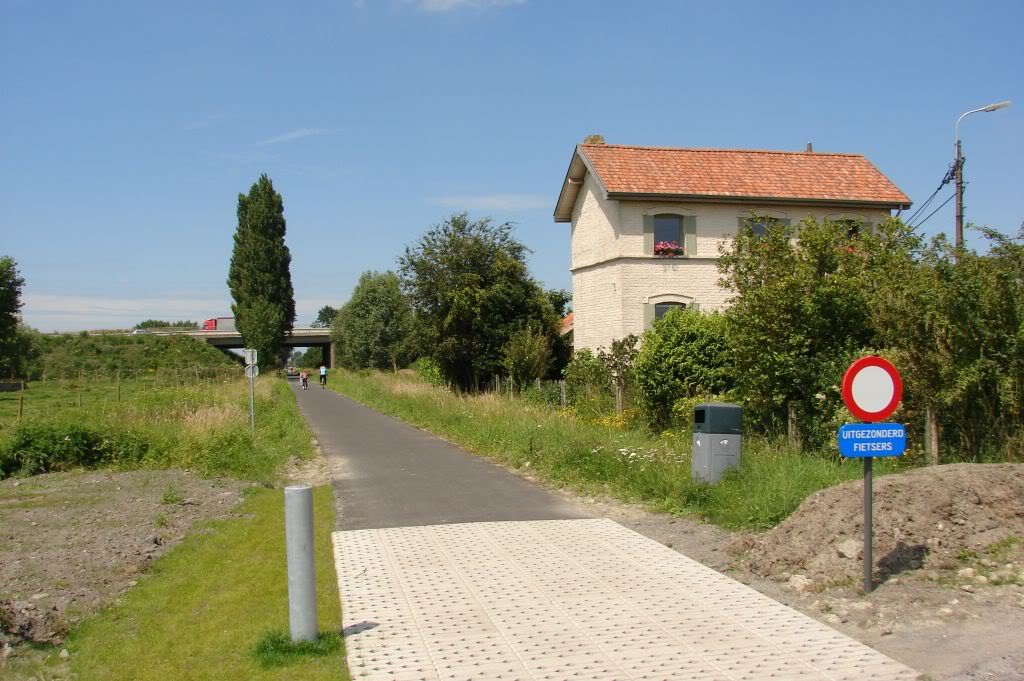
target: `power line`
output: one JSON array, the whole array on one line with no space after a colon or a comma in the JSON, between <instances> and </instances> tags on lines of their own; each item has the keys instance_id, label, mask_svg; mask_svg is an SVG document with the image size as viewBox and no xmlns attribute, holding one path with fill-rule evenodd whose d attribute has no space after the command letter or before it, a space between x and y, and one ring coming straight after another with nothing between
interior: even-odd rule
<instances>
[{"instance_id":1,"label":"power line","mask_svg":"<svg viewBox=\"0 0 1024 681\"><path fill-rule=\"evenodd\" d=\"M953 199L956 195L954 194L948 197L948 198L926 217L918 223L919 224L912 226L916 228L922 226L925 222Z\"/></svg>"},{"instance_id":2,"label":"power line","mask_svg":"<svg viewBox=\"0 0 1024 681\"><path fill-rule=\"evenodd\" d=\"M930 197L906 220L905 224L911 226L913 221L927 208L944 186L955 179L956 175L957 162L955 160L947 171L939 185Z\"/></svg>"}]
</instances>

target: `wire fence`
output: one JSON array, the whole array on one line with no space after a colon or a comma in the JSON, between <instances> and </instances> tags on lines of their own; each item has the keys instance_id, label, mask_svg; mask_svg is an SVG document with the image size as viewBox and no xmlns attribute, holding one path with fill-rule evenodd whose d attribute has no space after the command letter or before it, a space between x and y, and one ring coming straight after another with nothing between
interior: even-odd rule
<instances>
[{"instance_id":1,"label":"wire fence","mask_svg":"<svg viewBox=\"0 0 1024 681\"><path fill-rule=\"evenodd\" d=\"M9 380L0 382L0 421L20 420L29 417L48 415L67 409L88 409L98 407L102 409L137 399L142 395L156 391L179 387L211 386L244 380L243 367L203 367L195 366L186 368L126 369L111 371L87 371L51 373L37 380Z\"/></svg>"}]
</instances>

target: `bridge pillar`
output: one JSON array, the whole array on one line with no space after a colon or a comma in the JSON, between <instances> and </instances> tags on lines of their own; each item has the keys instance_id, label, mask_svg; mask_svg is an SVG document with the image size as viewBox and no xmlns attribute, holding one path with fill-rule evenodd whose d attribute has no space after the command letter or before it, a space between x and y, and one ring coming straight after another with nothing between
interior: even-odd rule
<instances>
[{"instance_id":1,"label":"bridge pillar","mask_svg":"<svg viewBox=\"0 0 1024 681\"><path fill-rule=\"evenodd\" d=\"M325 354L329 363L329 368L334 368L336 365L335 347L335 343L333 341L327 345L327 351Z\"/></svg>"}]
</instances>

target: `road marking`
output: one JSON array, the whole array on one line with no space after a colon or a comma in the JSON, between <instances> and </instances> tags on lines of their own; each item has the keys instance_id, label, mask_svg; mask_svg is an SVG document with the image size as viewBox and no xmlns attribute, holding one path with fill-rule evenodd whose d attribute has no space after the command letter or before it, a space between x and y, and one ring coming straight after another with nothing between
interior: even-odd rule
<instances>
[{"instance_id":1,"label":"road marking","mask_svg":"<svg viewBox=\"0 0 1024 681\"><path fill-rule=\"evenodd\" d=\"M872 679L895 681L917 679L918 673L868 647L650 539L606 519L495 522L347 531L333 533L349 665L353 680L580 680L698 679L702 681L767 679L849 681Z\"/></svg>"}]
</instances>

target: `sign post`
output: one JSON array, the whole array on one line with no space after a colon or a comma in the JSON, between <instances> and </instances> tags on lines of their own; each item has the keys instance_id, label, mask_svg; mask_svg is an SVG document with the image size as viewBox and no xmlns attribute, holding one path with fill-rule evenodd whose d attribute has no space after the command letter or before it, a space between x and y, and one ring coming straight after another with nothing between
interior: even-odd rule
<instances>
[{"instance_id":1,"label":"sign post","mask_svg":"<svg viewBox=\"0 0 1024 681\"><path fill-rule=\"evenodd\" d=\"M257 350L252 348L244 348L245 370L245 374L249 381L250 405L250 413L251 429L255 432L254 401L254 379L259 373L259 368L257 363L258 355Z\"/></svg>"},{"instance_id":2,"label":"sign post","mask_svg":"<svg viewBox=\"0 0 1024 681\"><path fill-rule=\"evenodd\" d=\"M879 456L900 456L906 448L906 430L904 424L878 423L894 413L902 397L902 380L896 368L888 361L876 356L866 356L853 362L844 375L842 383L843 400L850 412L867 423L842 425L838 432L839 453L848 458L862 458L864 462L864 542L863 557L865 594L873 590L872 524L873 472L873 458Z\"/></svg>"}]
</instances>

